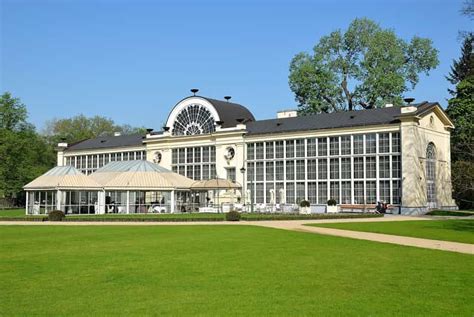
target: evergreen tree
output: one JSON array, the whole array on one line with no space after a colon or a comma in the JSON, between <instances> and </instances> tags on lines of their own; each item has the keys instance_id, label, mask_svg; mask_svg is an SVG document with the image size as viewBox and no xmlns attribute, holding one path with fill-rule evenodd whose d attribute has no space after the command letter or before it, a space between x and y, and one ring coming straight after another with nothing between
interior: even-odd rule
<instances>
[{"instance_id":1,"label":"evergreen tree","mask_svg":"<svg viewBox=\"0 0 474 317\"><path fill-rule=\"evenodd\" d=\"M464 39L462 49L461 56L458 61L454 60L449 75L446 77L451 84L456 85L462 81L469 76L474 75L474 50L473 52L474 44L474 33L468 33ZM455 90L447 89L454 97L455 93Z\"/></svg>"}]
</instances>

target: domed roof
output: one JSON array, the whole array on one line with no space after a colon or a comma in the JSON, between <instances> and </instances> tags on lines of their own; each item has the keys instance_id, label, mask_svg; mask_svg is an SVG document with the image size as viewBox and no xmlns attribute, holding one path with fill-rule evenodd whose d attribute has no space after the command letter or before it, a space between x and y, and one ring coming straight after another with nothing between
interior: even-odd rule
<instances>
[{"instance_id":1,"label":"domed roof","mask_svg":"<svg viewBox=\"0 0 474 317\"><path fill-rule=\"evenodd\" d=\"M253 114L247 108L240 104L199 96L190 96L177 103L170 113L167 120L166 125L171 131L172 135L192 135L210 133L215 131L216 124L220 124L221 128L229 128L234 127L241 122L255 121Z\"/></svg>"}]
</instances>

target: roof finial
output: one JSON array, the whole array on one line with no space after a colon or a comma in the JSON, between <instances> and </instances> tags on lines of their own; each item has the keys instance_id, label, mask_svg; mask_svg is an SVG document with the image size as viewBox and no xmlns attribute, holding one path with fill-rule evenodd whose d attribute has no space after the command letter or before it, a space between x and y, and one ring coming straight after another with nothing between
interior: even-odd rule
<instances>
[{"instance_id":1,"label":"roof finial","mask_svg":"<svg viewBox=\"0 0 474 317\"><path fill-rule=\"evenodd\" d=\"M199 89L194 88L190 90L193 94L195 97L196 93L200 90Z\"/></svg>"},{"instance_id":2,"label":"roof finial","mask_svg":"<svg viewBox=\"0 0 474 317\"><path fill-rule=\"evenodd\" d=\"M404 98L404 101L409 105L416 99L413 98Z\"/></svg>"},{"instance_id":3,"label":"roof finial","mask_svg":"<svg viewBox=\"0 0 474 317\"><path fill-rule=\"evenodd\" d=\"M224 96L224 100L225 98L228 103L229 101L232 97L230 96Z\"/></svg>"}]
</instances>

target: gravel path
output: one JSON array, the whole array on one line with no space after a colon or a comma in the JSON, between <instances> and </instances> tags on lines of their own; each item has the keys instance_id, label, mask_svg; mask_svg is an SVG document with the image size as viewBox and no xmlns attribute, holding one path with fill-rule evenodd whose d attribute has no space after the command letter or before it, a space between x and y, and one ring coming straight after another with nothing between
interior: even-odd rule
<instances>
[{"instance_id":1,"label":"gravel path","mask_svg":"<svg viewBox=\"0 0 474 317\"><path fill-rule=\"evenodd\" d=\"M54 225L65 226L100 226L104 225L125 226L139 226L200 225L252 225L271 228L311 233L328 235L387 243L424 248L470 254L474 254L474 244L463 243L435 240L374 233L353 231L337 229L307 226L304 224L321 223L363 222L407 221L420 220L429 221L433 219L423 217L401 216L395 216L387 215L383 218L366 218L344 219L306 220L272 221L251 221L229 222L41 222L19 221L0 221L0 225L25 225L48 226Z\"/></svg>"}]
</instances>

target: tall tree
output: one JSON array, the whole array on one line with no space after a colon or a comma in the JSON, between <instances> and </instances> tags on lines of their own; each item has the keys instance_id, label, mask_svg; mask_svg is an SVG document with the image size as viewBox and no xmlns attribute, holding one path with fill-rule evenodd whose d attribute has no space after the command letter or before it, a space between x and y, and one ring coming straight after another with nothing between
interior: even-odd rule
<instances>
[{"instance_id":1,"label":"tall tree","mask_svg":"<svg viewBox=\"0 0 474 317\"><path fill-rule=\"evenodd\" d=\"M474 19L474 0L465 0L461 9L461 13L466 16L470 18L470 19Z\"/></svg>"},{"instance_id":2,"label":"tall tree","mask_svg":"<svg viewBox=\"0 0 474 317\"><path fill-rule=\"evenodd\" d=\"M322 37L313 50L313 54L299 53L292 60L290 66L289 84L303 113L328 112L346 110L353 110L360 107L365 109L379 107L387 103L401 104L403 93L415 87L418 82L420 73L427 73L438 65L438 51L433 47L430 39L415 36L408 42L400 38L391 29L383 29L373 21L364 18L353 20L346 31L337 30L326 36Z\"/></svg>"},{"instance_id":3,"label":"tall tree","mask_svg":"<svg viewBox=\"0 0 474 317\"><path fill-rule=\"evenodd\" d=\"M58 143L61 139L65 139L69 143L77 142L85 139L108 135L112 135L116 132L127 134L144 133L146 128L136 128L129 125L118 125L111 119L99 116L95 116L89 118L81 114L68 119L55 119L47 122L44 133L53 144Z\"/></svg>"},{"instance_id":4,"label":"tall tree","mask_svg":"<svg viewBox=\"0 0 474 317\"><path fill-rule=\"evenodd\" d=\"M36 133L34 126L27 122L27 113L25 105L21 103L18 98L13 98L10 93L4 93L0 98L0 193L11 203L14 199L22 196L22 187L27 183L54 165L55 159L54 153L41 136Z\"/></svg>"},{"instance_id":5,"label":"tall tree","mask_svg":"<svg viewBox=\"0 0 474 317\"><path fill-rule=\"evenodd\" d=\"M461 51L461 57L457 60L453 60L453 65L451 66L451 70L447 78L451 84L456 85L463 80L469 76L474 75L474 33L468 33L464 39ZM448 88L448 91L453 95L455 95L456 91Z\"/></svg>"}]
</instances>

